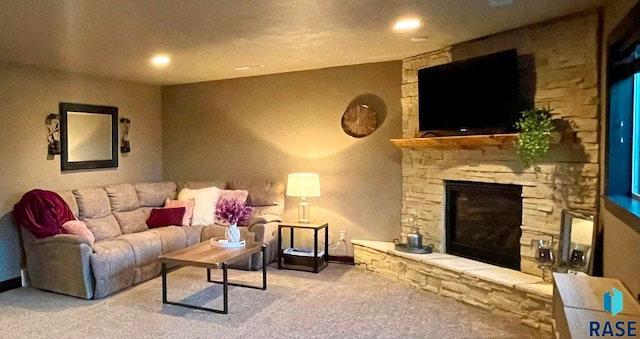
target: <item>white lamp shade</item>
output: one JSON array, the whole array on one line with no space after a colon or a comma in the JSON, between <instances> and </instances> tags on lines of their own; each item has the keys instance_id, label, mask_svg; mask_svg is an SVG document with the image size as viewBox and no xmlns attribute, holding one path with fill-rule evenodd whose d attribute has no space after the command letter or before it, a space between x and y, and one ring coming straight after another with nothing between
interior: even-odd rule
<instances>
[{"instance_id":1,"label":"white lamp shade","mask_svg":"<svg viewBox=\"0 0 640 339\"><path fill-rule=\"evenodd\" d=\"M288 175L286 195L296 197L320 197L320 190L319 175L314 173L292 173Z\"/></svg>"}]
</instances>

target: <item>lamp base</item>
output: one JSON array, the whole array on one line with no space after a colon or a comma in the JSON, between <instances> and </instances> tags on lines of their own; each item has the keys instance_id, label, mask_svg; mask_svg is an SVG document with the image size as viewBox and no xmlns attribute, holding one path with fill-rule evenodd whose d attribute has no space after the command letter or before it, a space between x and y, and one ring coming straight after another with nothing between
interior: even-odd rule
<instances>
[{"instance_id":1,"label":"lamp base","mask_svg":"<svg viewBox=\"0 0 640 339\"><path fill-rule=\"evenodd\" d=\"M310 207L308 203L304 197L302 197L300 202L298 206L298 223L309 223L311 222L310 217Z\"/></svg>"}]
</instances>

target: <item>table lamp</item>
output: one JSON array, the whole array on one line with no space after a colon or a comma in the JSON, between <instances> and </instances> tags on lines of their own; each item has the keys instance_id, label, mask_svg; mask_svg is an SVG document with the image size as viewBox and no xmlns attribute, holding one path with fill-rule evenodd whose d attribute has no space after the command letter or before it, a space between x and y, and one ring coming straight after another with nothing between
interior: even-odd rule
<instances>
[{"instance_id":1,"label":"table lamp","mask_svg":"<svg viewBox=\"0 0 640 339\"><path fill-rule=\"evenodd\" d=\"M301 200L298 206L298 223L310 223L310 207L306 199L309 197L320 197L320 192L319 175L314 173L292 173L288 175L286 194L287 196L300 197Z\"/></svg>"}]
</instances>

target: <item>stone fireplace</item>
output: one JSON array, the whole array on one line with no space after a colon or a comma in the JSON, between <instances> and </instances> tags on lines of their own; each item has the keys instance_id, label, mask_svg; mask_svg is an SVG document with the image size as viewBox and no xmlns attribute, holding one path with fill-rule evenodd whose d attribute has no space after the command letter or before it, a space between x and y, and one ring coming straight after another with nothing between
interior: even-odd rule
<instances>
[{"instance_id":1,"label":"stone fireplace","mask_svg":"<svg viewBox=\"0 0 640 339\"><path fill-rule=\"evenodd\" d=\"M417 210L425 245L432 242L441 253L447 252L446 220L446 181L462 181L489 184L514 185L521 187L521 206L519 246L519 265L522 272L540 275L530 247L531 240L544 235L559 236L561 211L566 208L596 214L599 185L599 66L600 39L599 12L591 11L463 43L403 60L402 100L403 138L417 138L418 118L417 69L482 55L513 48L517 48L521 86L524 90L523 96L534 98L536 107L550 107L554 118L562 122L563 140L552 148L540 166L540 172L523 168L512 145L494 146L424 148L411 146L403 149L402 175L403 179L403 220L409 219L409 209ZM411 229L409 223L403 222L400 235L405 236Z\"/></svg>"},{"instance_id":2,"label":"stone fireplace","mask_svg":"<svg viewBox=\"0 0 640 339\"><path fill-rule=\"evenodd\" d=\"M446 253L464 257L512 269L520 270L520 248L522 208L522 187L518 185L492 184L460 181L445 181L446 195L445 212L446 246Z\"/></svg>"}]
</instances>

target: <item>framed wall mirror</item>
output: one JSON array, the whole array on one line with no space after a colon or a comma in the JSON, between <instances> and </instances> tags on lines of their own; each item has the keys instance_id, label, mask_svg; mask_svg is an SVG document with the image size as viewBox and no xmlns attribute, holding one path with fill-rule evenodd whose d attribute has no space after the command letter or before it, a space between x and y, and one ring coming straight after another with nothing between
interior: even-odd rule
<instances>
[{"instance_id":1,"label":"framed wall mirror","mask_svg":"<svg viewBox=\"0 0 640 339\"><path fill-rule=\"evenodd\" d=\"M562 217L559 247L559 271L577 271L586 273L590 275L593 273L593 249L595 242L596 231L595 218L591 215L565 209L562 212Z\"/></svg>"},{"instance_id":2,"label":"framed wall mirror","mask_svg":"<svg viewBox=\"0 0 640 339\"><path fill-rule=\"evenodd\" d=\"M118 107L68 103L60 103L61 127L61 171L106 168L118 168L118 154L117 150L118 140Z\"/></svg>"}]
</instances>

